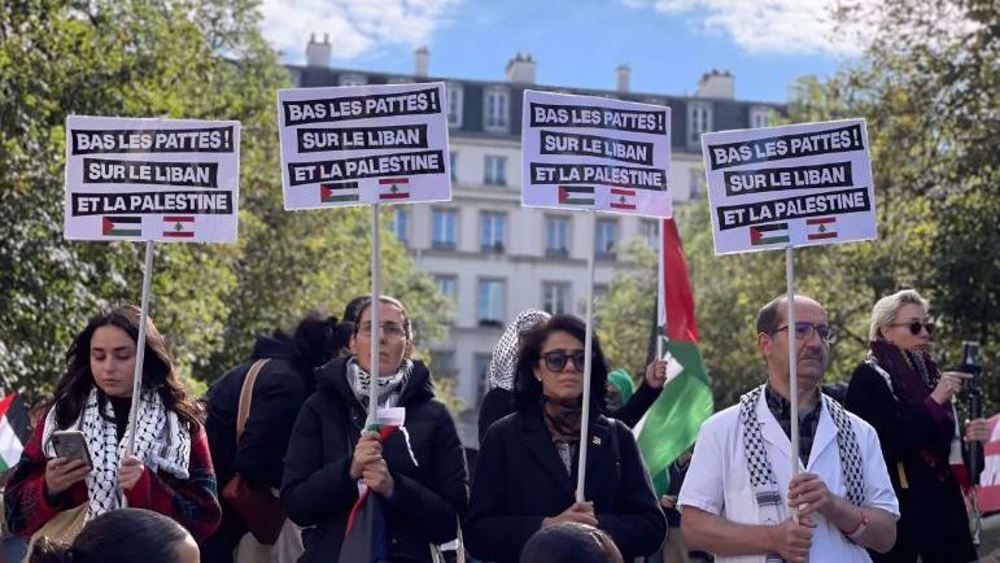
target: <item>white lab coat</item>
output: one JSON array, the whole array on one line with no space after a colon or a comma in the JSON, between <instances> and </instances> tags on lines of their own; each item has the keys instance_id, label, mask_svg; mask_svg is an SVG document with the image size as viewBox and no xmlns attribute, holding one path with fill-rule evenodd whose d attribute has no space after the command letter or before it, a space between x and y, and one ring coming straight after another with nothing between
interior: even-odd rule
<instances>
[{"instance_id":1,"label":"white lab coat","mask_svg":"<svg viewBox=\"0 0 1000 563\"><path fill-rule=\"evenodd\" d=\"M755 495L750 483L743 447L742 431L739 419L739 406L735 405L712 416L702 425L691 462L679 496L678 506L692 506L741 524L759 524ZM867 422L849 413L864 461L865 498L864 506L878 508L899 517L898 502L889 478L876 432ZM833 494L845 497L847 492L842 473L836 436L838 429L825 406L821 411L806 471L819 475ZM766 404L765 394L761 392L756 409L766 450L783 499L779 510L782 520L788 517L787 494L792 472L791 442ZM870 563L871 559L865 550L845 537L836 526L817 513L814 519L816 526L809 558L810 563ZM765 560L765 554L751 556L717 557L716 563L759 563Z\"/></svg>"}]
</instances>

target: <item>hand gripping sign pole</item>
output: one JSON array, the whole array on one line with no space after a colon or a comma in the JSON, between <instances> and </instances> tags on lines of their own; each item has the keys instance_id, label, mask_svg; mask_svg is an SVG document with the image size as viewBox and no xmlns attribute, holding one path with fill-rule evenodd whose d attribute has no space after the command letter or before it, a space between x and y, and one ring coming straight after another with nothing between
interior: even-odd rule
<instances>
[{"instance_id":1,"label":"hand gripping sign pole","mask_svg":"<svg viewBox=\"0 0 1000 563\"><path fill-rule=\"evenodd\" d=\"M376 202L372 205L371 236L372 240L371 251L371 289L370 320L371 324L370 339L369 394L368 413L366 428L370 430L376 422L376 414L378 403L378 389L380 345L381 332L380 307L380 204Z\"/></svg>"},{"instance_id":2,"label":"hand gripping sign pole","mask_svg":"<svg viewBox=\"0 0 1000 563\"><path fill-rule=\"evenodd\" d=\"M592 320L593 294L595 262L596 215L593 209L587 211L591 239L589 243L586 300L586 331L584 347L584 364L582 406L578 466L578 476L575 494L577 502L583 502L585 498L585 485L589 422L591 394L592 360L593 326Z\"/></svg>"},{"instance_id":3,"label":"hand gripping sign pole","mask_svg":"<svg viewBox=\"0 0 1000 563\"><path fill-rule=\"evenodd\" d=\"M148 320L149 302L154 252L154 244L153 240L146 240L145 245L145 258L143 274L141 306L138 335L136 344L137 350L133 382L132 401L130 410L127 447L124 454L126 458L134 454L135 438L141 400L141 394L143 374L143 369L146 340L146 328Z\"/></svg>"}]
</instances>

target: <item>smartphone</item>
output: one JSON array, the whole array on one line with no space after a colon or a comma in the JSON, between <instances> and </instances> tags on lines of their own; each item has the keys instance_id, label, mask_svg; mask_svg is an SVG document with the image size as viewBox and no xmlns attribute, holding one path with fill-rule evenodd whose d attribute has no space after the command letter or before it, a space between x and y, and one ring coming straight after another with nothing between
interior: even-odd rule
<instances>
[{"instance_id":1,"label":"smartphone","mask_svg":"<svg viewBox=\"0 0 1000 563\"><path fill-rule=\"evenodd\" d=\"M86 462L88 466L93 467L91 456L84 436L82 432L77 430L70 430L68 431L54 431L51 436L51 441L57 457L82 460Z\"/></svg>"}]
</instances>

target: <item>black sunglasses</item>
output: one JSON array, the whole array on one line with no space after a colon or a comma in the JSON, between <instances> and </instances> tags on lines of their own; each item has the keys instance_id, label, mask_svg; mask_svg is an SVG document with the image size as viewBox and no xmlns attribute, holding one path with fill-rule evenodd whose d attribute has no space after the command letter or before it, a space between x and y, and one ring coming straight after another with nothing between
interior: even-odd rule
<instances>
[{"instance_id":1,"label":"black sunglasses","mask_svg":"<svg viewBox=\"0 0 1000 563\"><path fill-rule=\"evenodd\" d=\"M934 329L933 325L927 322L924 322L917 320L906 323L893 323L892 326L907 326L912 335L916 336L920 334L921 328L925 329L929 335L932 335Z\"/></svg>"},{"instance_id":2,"label":"black sunglasses","mask_svg":"<svg viewBox=\"0 0 1000 563\"><path fill-rule=\"evenodd\" d=\"M580 372L584 371L585 354L583 350L578 350L568 354L565 350L553 350L541 355L547 369L554 372L559 372L564 369L568 361L572 360L575 369Z\"/></svg>"}]
</instances>

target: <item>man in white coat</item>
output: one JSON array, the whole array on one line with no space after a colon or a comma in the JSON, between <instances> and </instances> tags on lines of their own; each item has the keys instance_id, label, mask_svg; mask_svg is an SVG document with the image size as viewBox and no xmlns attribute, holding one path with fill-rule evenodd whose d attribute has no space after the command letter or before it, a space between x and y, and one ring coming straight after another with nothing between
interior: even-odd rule
<instances>
[{"instance_id":1,"label":"man in white coat","mask_svg":"<svg viewBox=\"0 0 1000 563\"><path fill-rule=\"evenodd\" d=\"M876 433L872 427L820 392L819 386L830 361L829 345L834 335L823 306L809 297L795 296L796 324L790 328L787 323L787 298L779 297L762 308L757 319L757 343L767 366L768 382L744 395L738 404L714 415L703 424L678 502L682 512L682 528L687 547L715 553L718 563L811 562L871 562L865 548L884 553L895 544L898 503L889 479ZM790 401L798 401L800 428L799 474L792 479L790 429ZM789 397L789 341L796 345L798 397Z\"/></svg>"}]
</instances>

